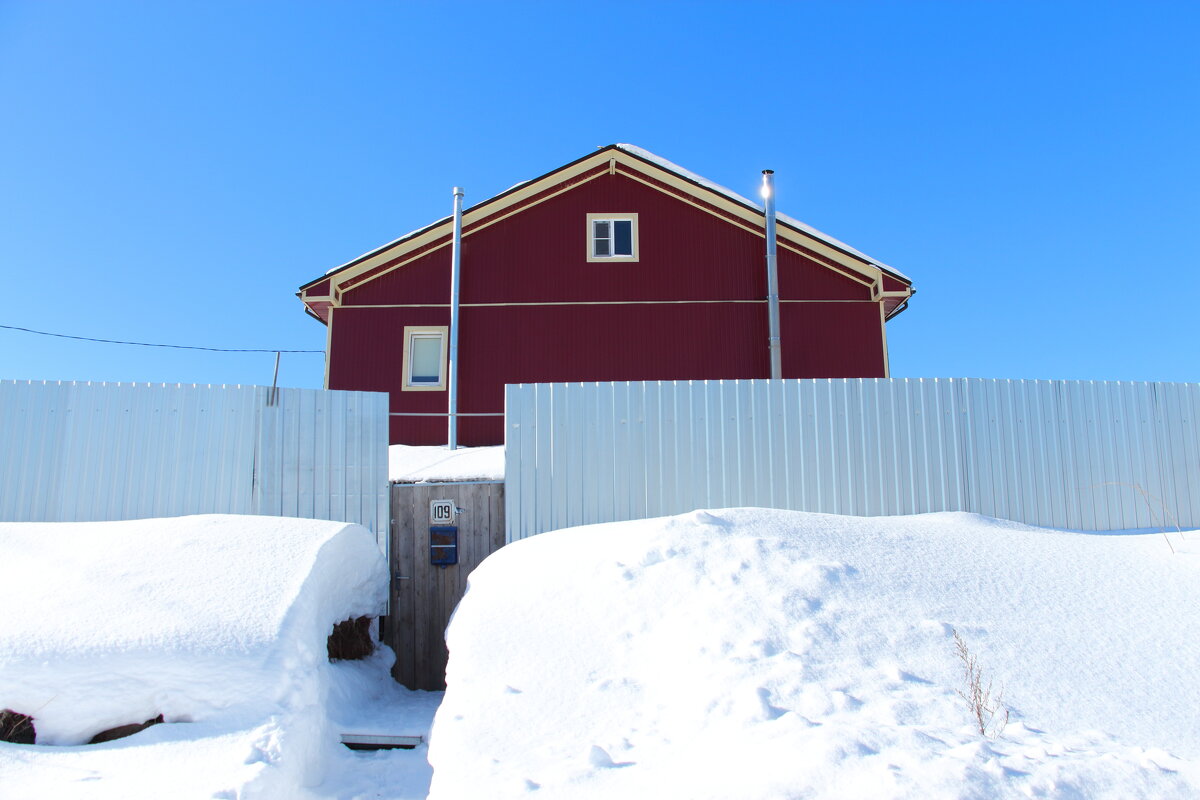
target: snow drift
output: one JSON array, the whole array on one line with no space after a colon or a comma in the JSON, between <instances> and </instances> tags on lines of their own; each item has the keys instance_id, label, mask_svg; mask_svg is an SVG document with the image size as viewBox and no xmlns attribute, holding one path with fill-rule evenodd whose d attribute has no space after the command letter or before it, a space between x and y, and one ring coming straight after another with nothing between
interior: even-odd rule
<instances>
[{"instance_id":1,"label":"snow drift","mask_svg":"<svg viewBox=\"0 0 1200 800\"><path fill-rule=\"evenodd\" d=\"M448 689L431 731L432 798L507 797L867 798L1036 797L1066 798L1195 797L1200 790L1200 730L1193 721L1200 699L1199 541L1175 535L1175 556L1160 535L1096 535L1037 529L961 513L872 519L742 509L571 529L522 540L492 555L476 571L449 628ZM1011 710L1011 721L997 738L980 736L957 690L966 687L952 638L957 630Z\"/></svg>"},{"instance_id":2,"label":"snow drift","mask_svg":"<svg viewBox=\"0 0 1200 800\"><path fill-rule=\"evenodd\" d=\"M343 523L280 518L216 515L121 522L0 524L0 706L34 717L39 744L53 747L0 745L0 764L7 792L27 780L40 789L47 773L116 775L104 784L113 796L209 796L226 788L238 796L270 795L281 787L319 783L321 760L314 755L330 738L324 706L330 675L325 643L333 624L346 618L382 612L388 572L371 534L364 528ZM154 718L160 713L166 722L119 742L77 748L101 730ZM155 746L155 759L137 751L138 743ZM213 767L223 763L237 767L224 775ZM190 774L195 782L182 787L176 783Z\"/></svg>"}]
</instances>

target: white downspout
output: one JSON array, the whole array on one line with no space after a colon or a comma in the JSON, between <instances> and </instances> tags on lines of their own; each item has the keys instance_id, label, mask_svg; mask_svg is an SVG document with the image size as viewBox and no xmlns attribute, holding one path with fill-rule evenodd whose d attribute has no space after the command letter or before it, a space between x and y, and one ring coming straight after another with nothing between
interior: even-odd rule
<instances>
[{"instance_id":1,"label":"white downspout","mask_svg":"<svg viewBox=\"0 0 1200 800\"><path fill-rule=\"evenodd\" d=\"M453 225L449 346L448 380L447 384L448 396L448 448L454 451L457 447L457 414L459 303L461 256L462 201L465 191L457 186L453 188Z\"/></svg>"},{"instance_id":2,"label":"white downspout","mask_svg":"<svg viewBox=\"0 0 1200 800\"><path fill-rule=\"evenodd\" d=\"M776 240L776 218L773 170L763 170L763 180L761 192L764 202L766 234L766 259L768 286L768 304L770 375L771 379L778 379L782 378L780 317Z\"/></svg>"}]
</instances>

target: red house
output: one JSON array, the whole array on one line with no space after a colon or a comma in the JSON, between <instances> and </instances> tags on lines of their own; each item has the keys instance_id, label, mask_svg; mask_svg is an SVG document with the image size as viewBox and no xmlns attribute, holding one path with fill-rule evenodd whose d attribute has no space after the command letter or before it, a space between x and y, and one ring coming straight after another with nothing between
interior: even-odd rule
<instances>
[{"instance_id":1,"label":"red house","mask_svg":"<svg viewBox=\"0 0 1200 800\"><path fill-rule=\"evenodd\" d=\"M638 147L621 144L607 146L463 211L458 376L459 443L467 446L503 443L503 388L506 383L744 378L770 378L764 208ZM328 326L326 388L390 392L392 443L435 444L446 442L448 324L450 320L452 218L447 217L361 256L300 287L299 295L309 313ZM887 377L886 321L903 310L914 291L909 278L841 242L780 213L777 225L782 377Z\"/></svg>"}]
</instances>

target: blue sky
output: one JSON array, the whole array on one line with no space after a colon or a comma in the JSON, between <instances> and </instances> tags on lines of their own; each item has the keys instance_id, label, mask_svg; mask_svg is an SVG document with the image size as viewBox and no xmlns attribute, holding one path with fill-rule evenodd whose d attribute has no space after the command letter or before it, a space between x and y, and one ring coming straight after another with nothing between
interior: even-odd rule
<instances>
[{"instance_id":1,"label":"blue sky","mask_svg":"<svg viewBox=\"0 0 1200 800\"><path fill-rule=\"evenodd\" d=\"M325 328L302 312L295 289L330 268L449 212L455 183L472 204L611 142L633 142L746 195L754 194L762 168L776 169L779 208L908 273L919 291L910 308L888 326L892 375L1197 381L1195 271L1200 262L1200 50L1200 4L1192 3L431 3L13 2L0 2L0 274L8 294L0 324L92 337L230 348L323 349ZM0 330L0 378L269 384L274 357L91 344ZM297 354L283 358L281 385L320 386L322 356Z\"/></svg>"}]
</instances>

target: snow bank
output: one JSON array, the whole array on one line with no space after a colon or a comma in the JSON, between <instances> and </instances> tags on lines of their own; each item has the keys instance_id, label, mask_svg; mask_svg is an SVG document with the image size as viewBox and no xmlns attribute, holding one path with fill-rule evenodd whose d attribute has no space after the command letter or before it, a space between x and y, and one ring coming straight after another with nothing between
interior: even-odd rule
<instances>
[{"instance_id":1,"label":"snow bank","mask_svg":"<svg viewBox=\"0 0 1200 800\"><path fill-rule=\"evenodd\" d=\"M434 722L430 753L434 774L430 798L506 797L871 798L1049 797L1056 798L1196 797L1200 790L1200 729L1195 725L1200 669L1200 534L1170 550L1160 535L1095 535L1036 529L960 513L872 519L746 509L564 530L518 542L493 554L475 572L447 633L450 652L447 694ZM964 684L952 636L957 629L1013 712L1000 738L980 737L956 691Z\"/></svg>"},{"instance_id":2,"label":"snow bank","mask_svg":"<svg viewBox=\"0 0 1200 800\"><path fill-rule=\"evenodd\" d=\"M108 777L87 796L186 796L165 789L186 776L195 795L278 796L280 791L321 782L321 751L331 736L324 710L330 682L325 640L336 621L381 612L387 587L387 568L368 530L344 523L265 517L218 515L122 522L0 524L0 706L34 716L40 743L64 747L0 745L0 766L6 786L42 786L48 775ZM76 748L99 731L160 715L166 723L113 743ZM146 771L170 784L146 780Z\"/></svg>"},{"instance_id":3,"label":"snow bank","mask_svg":"<svg viewBox=\"0 0 1200 800\"><path fill-rule=\"evenodd\" d=\"M449 449L444 446L422 446L390 445L389 450L389 477L391 481L411 483L426 482L503 480L505 471L504 446Z\"/></svg>"}]
</instances>

